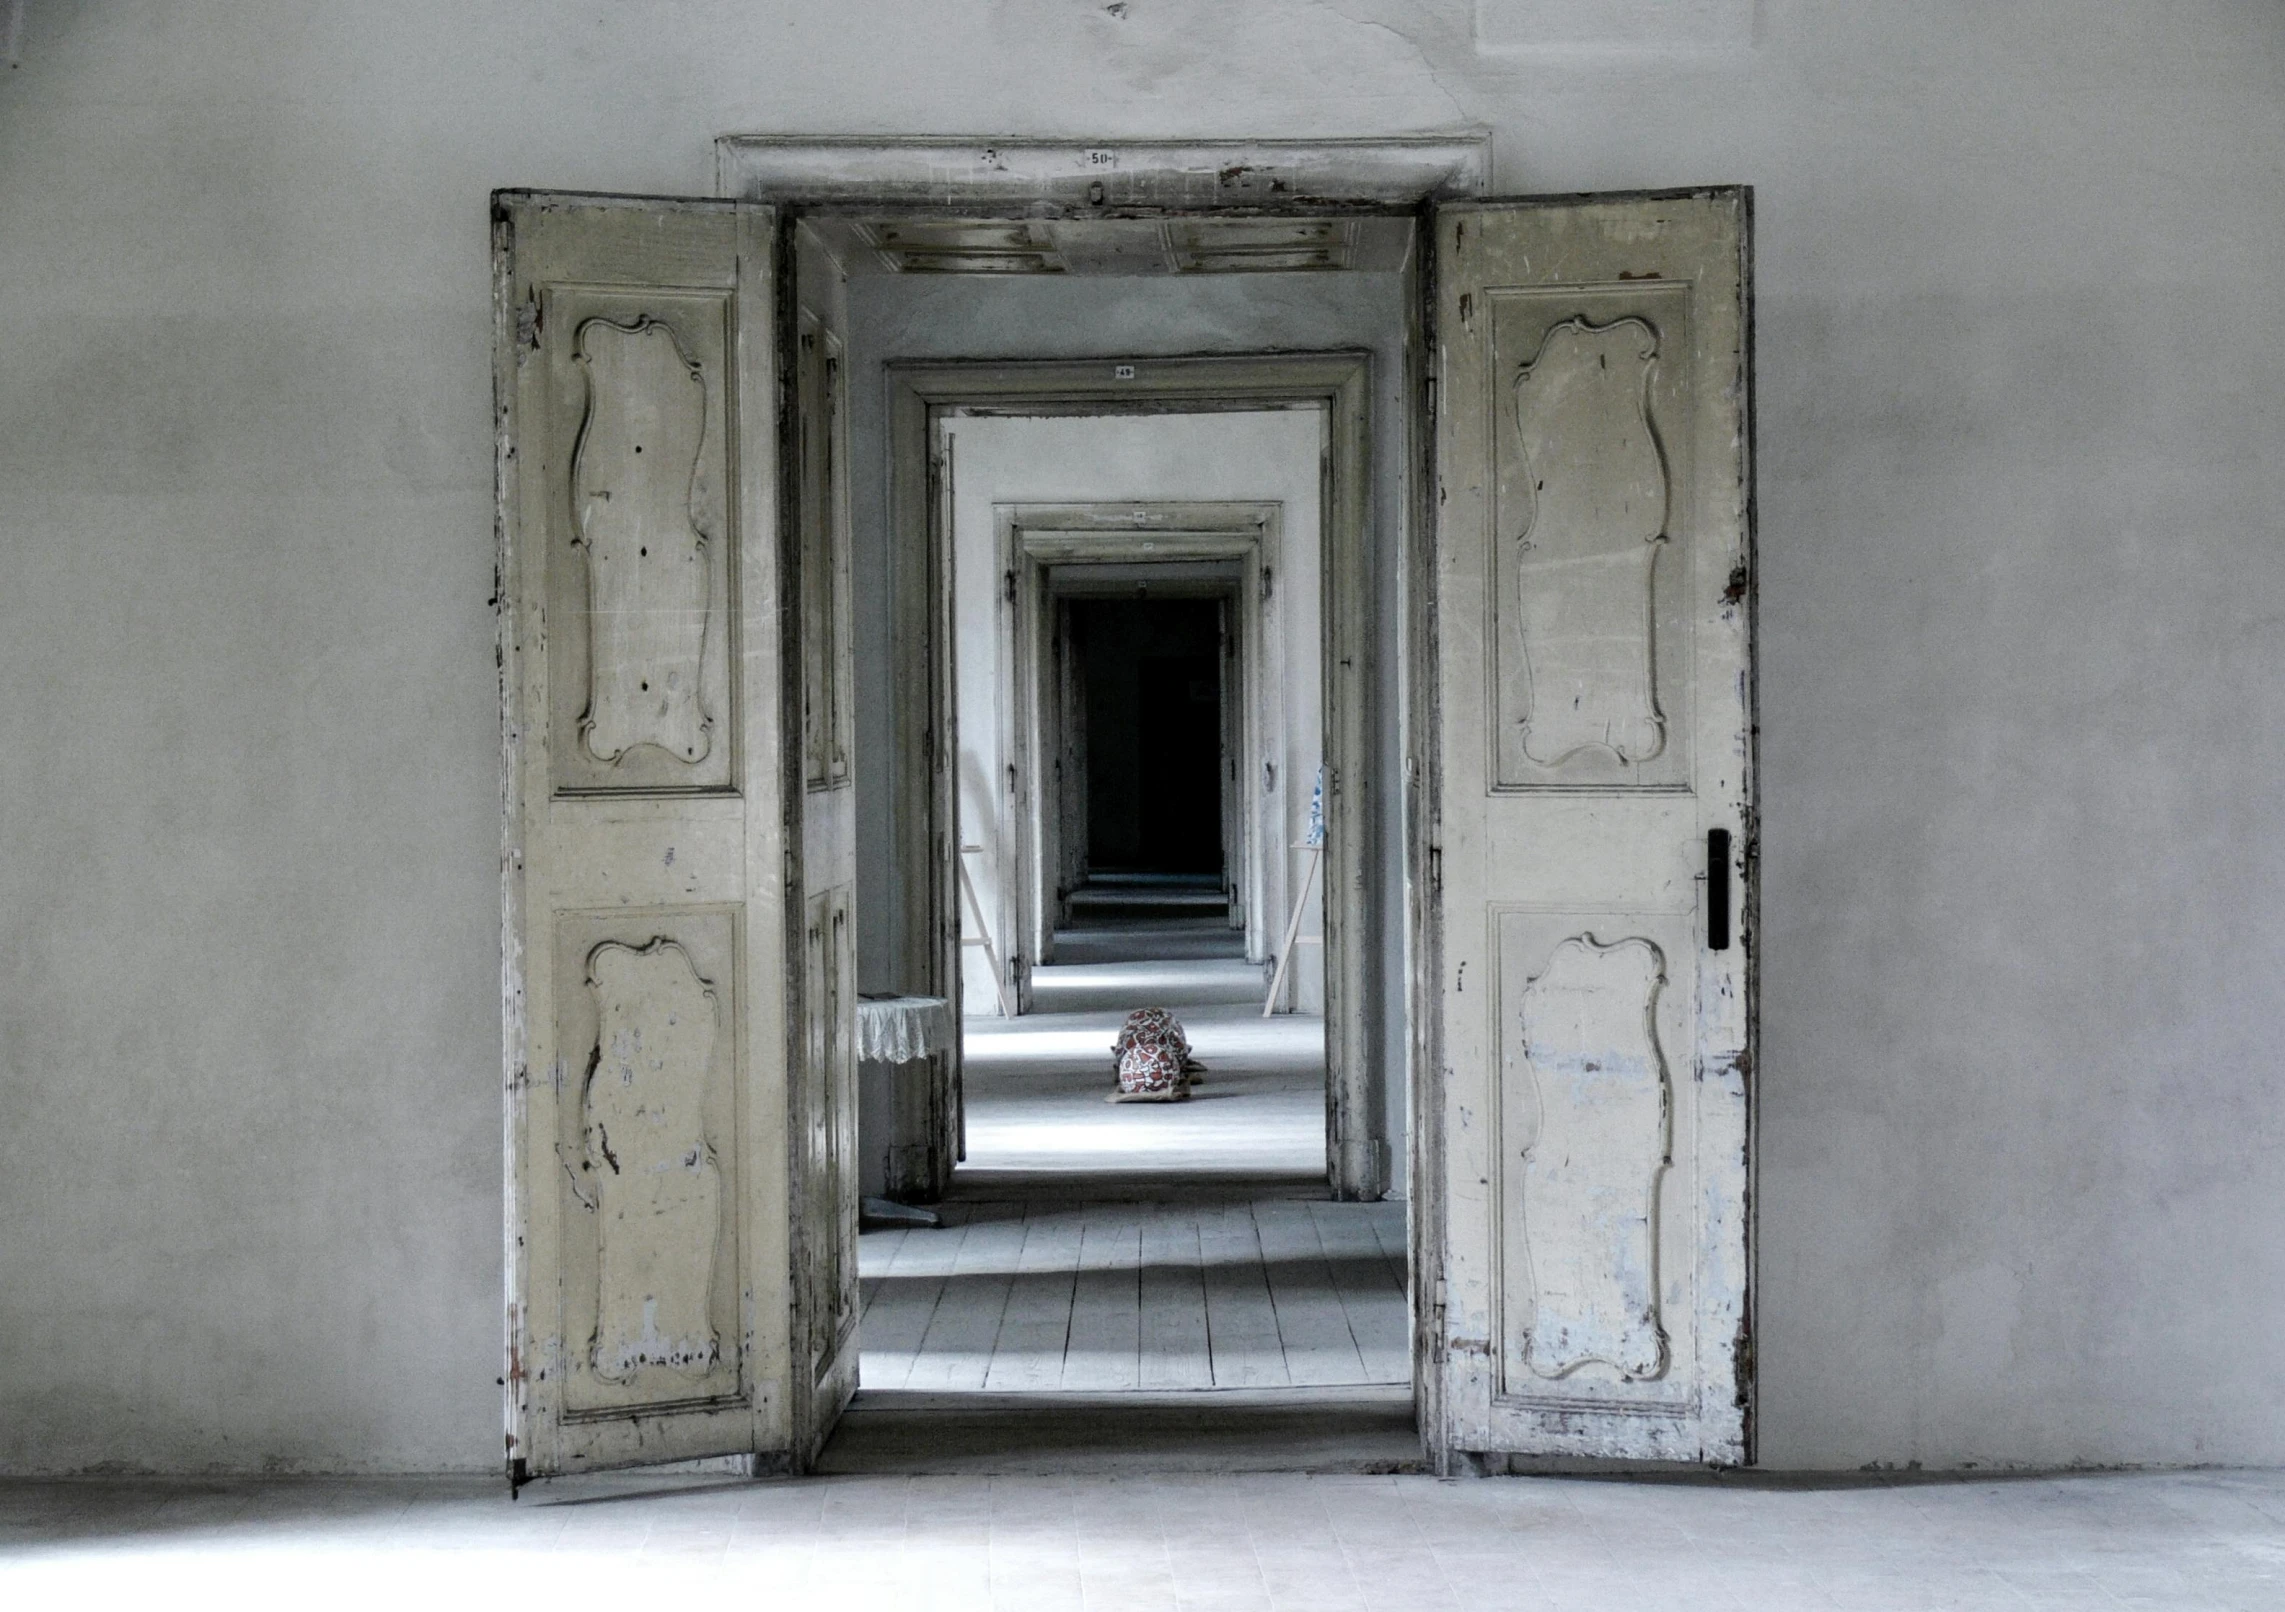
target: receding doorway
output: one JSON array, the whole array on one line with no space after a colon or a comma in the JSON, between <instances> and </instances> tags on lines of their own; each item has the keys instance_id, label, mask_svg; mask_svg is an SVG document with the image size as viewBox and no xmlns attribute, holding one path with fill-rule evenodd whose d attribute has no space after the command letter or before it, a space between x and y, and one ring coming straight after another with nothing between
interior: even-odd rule
<instances>
[{"instance_id":1,"label":"receding doorway","mask_svg":"<svg viewBox=\"0 0 2285 1612\"><path fill-rule=\"evenodd\" d=\"M1059 694L1044 714L1062 721L1043 736L1056 787L1041 801L1041 839L1052 838L1056 854L1041 874L1056 881L1047 894L1056 932L1040 961L1082 961L1059 942L1081 919L1131 916L1136 922L1212 920L1203 941L1216 947L1236 930L1235 953L1243 956L1247 905L1238 887L1244 874L1243 812L1234 799L1239 745L1229 729L1246 691L1230 686L1237 641L1229 621L1235 588L1206 579L1135 579L1132 598L1075 593L1097 568L1072 566L1074 593L1058 592L1051 601L1052 658ZM1121 592L1129 585L1123 578L1097 584Z\"/></svg>"},{"instance_id":2,"label":"receding doorway","mask_svg":"<svg viewBox=\"0 0 2285 1612\"><path fill-rule=\"evenodd\" d=\"M1406 1459L1412 1434L1404 1202L1337 1201L1328 1129L1324 881L1327 633L1323 549L1337 512L1322 475L1336 414L1316 398L1298 406L1055 415L943 413L931 443L948 523L960 868L963 1156L926 1227L873 1226L863 1237L859 1393L827 1464L878 1458L880 1442L928 1440L938 1461L964 1421L979 1447L1121 1420L1122 1440L1199 1437L1203 1420L1311 1419L1347 1453ZM1182 1101L1121 1101L1112 1052L1129 1014L1156 1008L1175 1017L1194 1067Z\"/></svg>"},{"instance_id":3,"label":"receding doorway","mask_svg":"<svg viewBox=\"0 0 2285 1612\"><path fill-rule=\"evenodd\" d=\"M1317 878L1323 655L1318 556L1322 410L948 422L943 431L961 483L950 501L959 666L960 838L972 865L963 871L965 1156L940 1207L944 1230L870 1232L860 1381L872 1394L1221 1392L1381 1386L1400 1400L1408 1382L1401 1203L1333 1204L1327 1177L1321 898ZM1028 467L1130 457L1152 436L1194 491L1219 460L1230 479L1210 486L1282 497L1038 502L1004 494L1086 485L1085 475ZM1185 1102L1114 1102L1111 1049L1127 1013L1155 1007L1176 1015L1200 1070Z\"/></svg>"}]
</instances>

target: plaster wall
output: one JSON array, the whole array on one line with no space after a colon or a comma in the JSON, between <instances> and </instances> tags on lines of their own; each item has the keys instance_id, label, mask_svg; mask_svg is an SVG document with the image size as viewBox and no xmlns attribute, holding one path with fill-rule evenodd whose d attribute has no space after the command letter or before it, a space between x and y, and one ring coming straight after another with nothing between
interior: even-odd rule
<instances>
[{"instance_id":1,"label":"plaster wall","mask_svg":"<svg viewBox=\"0 0 2285 1612\"><path fill-rule=\"evenodd\" d=\"M1748 181L1756 188L1762 772L1759 1365L1764 1459L1783 1466L2285 1461L2285 1128L2275 1035L2285 921L2285 456L2277 453L2285 370L2285 17L2272 0L1763 0L1686 39L1533 32L1591 8L1516 0L870 0L642 5L33 0L0 102L0 998L0 1469L494 1467L500 1323L496 758L485 193L503 184L704 194L722 131L1308 136L1488 124L1509 193Z\"/></svg>"}]
</instances>

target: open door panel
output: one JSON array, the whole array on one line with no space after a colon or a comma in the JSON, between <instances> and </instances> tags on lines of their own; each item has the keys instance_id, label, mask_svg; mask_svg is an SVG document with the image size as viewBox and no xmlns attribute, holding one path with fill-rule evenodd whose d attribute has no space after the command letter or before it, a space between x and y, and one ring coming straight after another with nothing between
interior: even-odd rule
<instances>
[{"instance_id":1,"label":"open door panel","mask_svg":"<svg viewBox=\"0 0 2285 1612\"><path fill-rule=\"evenodd\" d=\"M1438 392L1430 615L1433 659L1418 716L1430 764L1418 813L1421 1057L1443 1076L1421 1163L1423 1433L1441 1466L1504 1469L1519 1458L1734 1463L1750 1459L1749 1134L1752 756L1748 398L1748 194L1722 189L1681 195L1445 204L1435 209L1433 349Z\"/></svg>"},{"instance_id":2,"label":"open door panel","mask_svg":"<svg viewBox=\"0 0 2285 1612\"><path fill-rule=\"evenodd\" d=\"M792 1093L796 1377L792 1413L798 1464L806 1466L821 1448L856 1386L858 1160L855 1019L853 677L846 387L847 273L808 224L796 224L784 257L794 271L786 338L791 355L783 529L799 535L788 555L787 598L796 600L801 679L786 731L799 739L800 919L788 943L800 947L803 1032Z\"/></svg>"},{"instance_id":3,"label":"open door panel","mask_svg":"<svg viewBox=\"0 0 2285 1612\"><path fill-rule=\"evenodd\" d=\"M501 194L494 199L504 821L504 1049L507 1078L507 1447L511 1478L719 1455L779 1456L788 1451L787 1069L800 997L788 989L787 926L800 891L800 844L787 836L786 636L780 631L773 216L748 203Z\"/></svg>"}]
</instances>

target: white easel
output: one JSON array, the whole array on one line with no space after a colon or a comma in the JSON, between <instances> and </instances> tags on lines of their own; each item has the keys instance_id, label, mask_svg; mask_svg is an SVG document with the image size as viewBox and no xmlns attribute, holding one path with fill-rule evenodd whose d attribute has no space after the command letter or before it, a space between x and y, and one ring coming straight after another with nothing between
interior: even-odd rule
<instances>
[{"instance_id":1,"label":"white easel","mask_svg":"<svg viewBox=\"0 0 2285 1612\"><path fill-rule=\"evenodd\" d=\"M1309 896L1319 870L1326 836L1323 810L1324 788L1324 768L1320 765L1311 800L1308 839L1291 846L1292 850L1307 850L1310 854L1303 880L1294 902L1262 1013L1264 1019L1274 1015L1295 948L1300 945L1323 945L1323 936L1301 937L1298 933Z\"/></svg>"},{"instance_id":2,"label":"white easel","mask_svg":"<svg viewBox=\"0 0 2285 1612\"><path fill-rule=\"evenodd\" d=\"M960 885L976 927L975 935L962 934L961 946L981 946L986 957L1002 1016L1012 1020L1016 1015L1008 993L1003 970L965 861L967 854L980 854L984 848L980 845L962 845L958 866Z\"/></svg>"},{"instance_id":3,"label":"white easel","mask_svg":"<svg viewBox=\"0 0 2285 1612\"><path fill-rule=\"evenodd\" d=\"M1298 933L1310 892L1317 875L1323 852L1322 841L1297 843L1292 849L1307 850L1310 854L1301 887L1295 901L1265 1002L1262 1016L1266 1018L1274 1015L1294 950L1298 945L1323 945L1323 936L1300 937Z\"/></svg>"}]
</instances>

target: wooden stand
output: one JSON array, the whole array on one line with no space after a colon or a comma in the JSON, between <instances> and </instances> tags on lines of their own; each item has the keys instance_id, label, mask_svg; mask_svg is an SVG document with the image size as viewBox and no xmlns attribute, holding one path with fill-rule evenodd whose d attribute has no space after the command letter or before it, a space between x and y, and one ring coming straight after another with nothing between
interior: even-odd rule
<instances>
[{"instance_id":1,"label":"wooden stand","mask_svg":"<svg viewBox=\"0 0 2285 1612\"><path fill-rule=\"evenodd\" d=\"M962 935L962 946L976 945L982 947L986 956L1002 1016L1011 1019L1016 1016L1008 991L1001 964L965 861L966 854L983 852L982 845L963 845L958 863L960 884L976 928L976 935Z\"/></svg>"},{"instance_id":2,"label":"wooden stand","mask_svg":"<svg viewBox=\"0 0 2285 1612\"><path fill-rule=\"evenodd\" d=\"M1323 843L1319 841L1292 847L1310 853L1303 881L1295 900L1274 973L1270 983L1262 1015L1265 1019L1275 1014L1280 994L1296 947L1305 944L1323 944L1323 936L1299 937L1298 933L1307 901L1317 875L1323 852Z\"/></svg>"}]
</instances>

